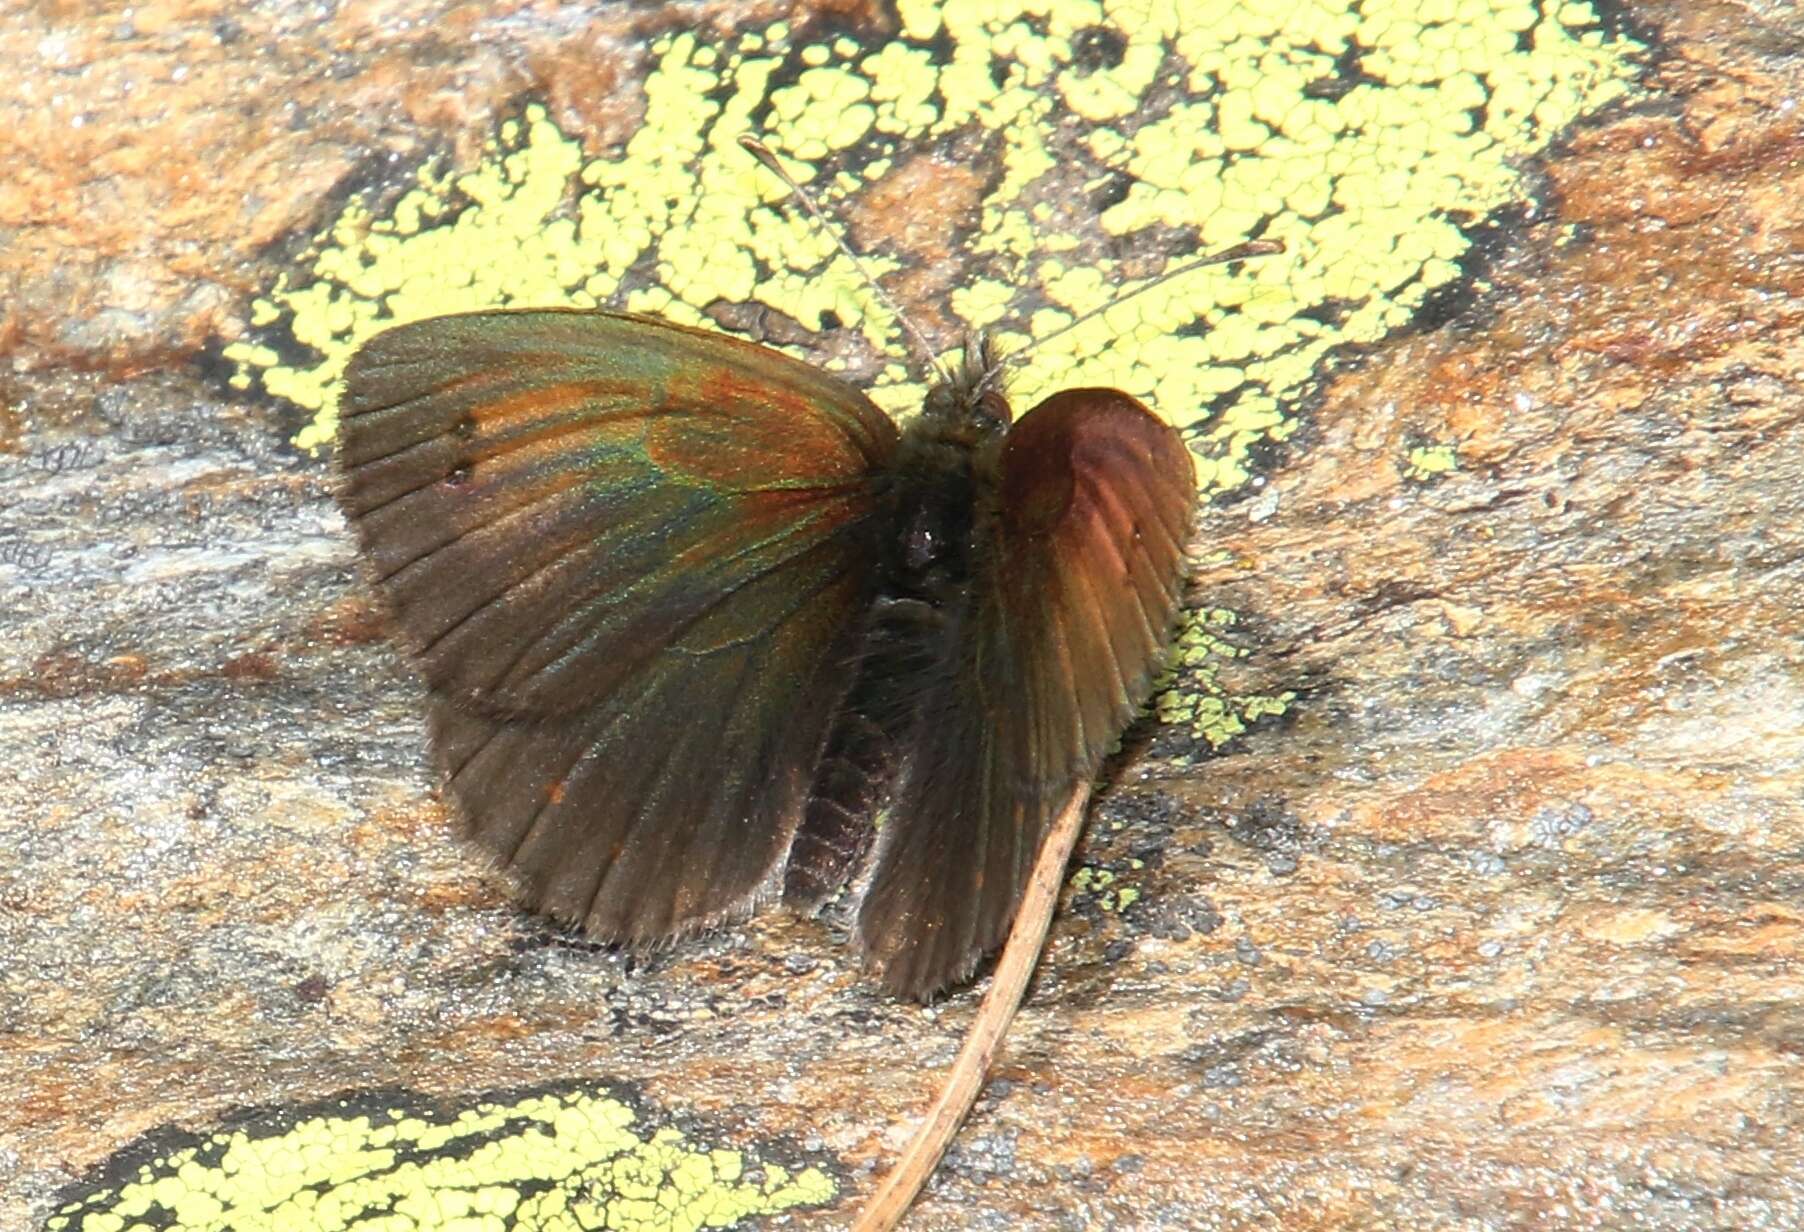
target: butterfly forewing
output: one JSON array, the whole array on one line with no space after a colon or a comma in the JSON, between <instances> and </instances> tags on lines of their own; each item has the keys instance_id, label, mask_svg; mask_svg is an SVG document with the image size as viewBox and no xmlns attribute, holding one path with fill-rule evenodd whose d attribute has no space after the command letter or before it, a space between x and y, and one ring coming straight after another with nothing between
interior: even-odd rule
<instances>
[{"instance_id":1,"label":"butterfly forewing","mask_svg":"<svg viewBox=\"0 0 1804 1232\"><path fill-rule=\"evenodd\" d=\"M431 688L435 742L471 834L523 874L529 904L608 937L640 941L685 930L746 908L788 848L830 722L846 687L883 527L883 470L896 445L895 428L862 394L828 374L754 345L629 314L525 310L447 317L401 326L370 341L347 370L340 444L342 499L403 634Z\"/></svg>"},{"instance_id":2,"label":"butterfly forewing","mask_svg":"<svg viewBox=\"0 0 1804 1232\"><path fill-rule=\"evenodd\" d=\"M894 426L855 389L816 369L751 344L642 317L594 312L527 311L471 314L413 323L381 334L357 354L347 373L339 453L346 476L341 497L429 682L492 710L533 714L577 709L607 695L635 668L728 594L860 526L871 514L871 476L894 448Z\"/></svg>"},{"instance_id":3,"label":"butterfly forewing","mask_svg":"<svg viewBox=\"0 0 1804 1232\"><path fill-rule=\"evenodd\" d=\"M1184 550L1195 494L1193 465L1177 433L1124 393L1082 388L1054 395L1023 417L1001 441L993 498L977 509L978 560L970 602L949 628L951 669L923 701L858 925L864 951L893 991L922 998L968 977L978 960L1003 940L1041 839L1074 784L1094 776L1123 726L1144 701L1179 604Z\"/></svg>"}]
</instances>

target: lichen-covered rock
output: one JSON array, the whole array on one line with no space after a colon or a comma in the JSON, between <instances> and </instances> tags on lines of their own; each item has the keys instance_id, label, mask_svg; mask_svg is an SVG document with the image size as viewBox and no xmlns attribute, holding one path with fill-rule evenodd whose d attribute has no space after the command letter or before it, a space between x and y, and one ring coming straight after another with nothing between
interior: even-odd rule
<instances>
[{"instance_id":1,"label":"lichen-covered rock","mask_svg":"<svg viewBox=\"0 0 1804 1232\"><path fill-rule=\"evenodd\" d=\"M192 1227L263 1200L213 1174L236 1143L359 1198L374 1192L424 1228L463 1213L571 1226L838 1225L900 1143L972 1012L970 993L928 1010L882 998L825 925L776 914L645 957L607 952L515 912L503 880L452 840L425 761L419 695L360 586L322 453L338 367L381 317L528 299L634 305L771 339L911 400L894 328L766 181L728 161L736 125L756 125L828 194L893 290L947 342L963 323L1038 336L1187 252L1266 230L1286 256L1167 285L1037 353L1018 392L1088 380L1122 384L1188 428L1210 491L1182 660L1098 802L1043 969L993 1082L911 1225L926 1228L1748 1227L1804 1225L1798 957L1804 922L1803 438L1797 18L1737 4L1465 5L1382 16L1379 6L1169 5L1162 29L1116 3L997 7L992 24L911 0L898 5L619 7L578 25L533 6L436 3L335 10L29 9L0 24L0 155L0 753L0 1228L122 1228L154 1203ZM595 1156L563 1189L526 1169L566 1132Z\"/></svg>"}]
</instances>

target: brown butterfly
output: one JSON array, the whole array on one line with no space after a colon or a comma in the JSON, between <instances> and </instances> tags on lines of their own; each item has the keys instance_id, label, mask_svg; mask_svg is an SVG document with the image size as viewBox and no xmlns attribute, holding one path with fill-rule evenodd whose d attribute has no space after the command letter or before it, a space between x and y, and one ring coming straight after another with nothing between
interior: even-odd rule
<instances>
[{"instance_id":1,"label":"brown butterfly","mask_svg":"<svg viewBox=\"0 0 1804 1232\"><path fill-rule=\"evenodd\" d=\"M527 905L605 939L639 945L706 928L776 898L811 912L853 884L863 959L893 992L923 999L964 980L1005 935L1042 835L1073 785L1088 780L1146 696L1177 611L1195 489L1193 464L1178 434L1125 392L1088 388L1057 392L1013 424L994 350L978 339L903 431L854 386L759 344L610 310L485 311L408 323L374 337L349 363L342 405L340 499L429 691L432 741L468 834L519 874Z\"/></svg>"}]
</instances>

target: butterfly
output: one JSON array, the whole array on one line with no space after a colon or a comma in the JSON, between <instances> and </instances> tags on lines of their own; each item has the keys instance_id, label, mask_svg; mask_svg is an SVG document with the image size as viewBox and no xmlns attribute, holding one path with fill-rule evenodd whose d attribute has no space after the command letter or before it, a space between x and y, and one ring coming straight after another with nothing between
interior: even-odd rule
<instances>
[{"instance_id":1,"label":"butterfly","mask_svg":"<svg viewBox=\"0 0 1804 1232\"><path fill-rule=\"evenodd\" d=\"M1130 395L1107 388L1068 388L1013 421L995 348L978 337L901 430L852 383L751 341L621 311L493 310L414 321L374 336L350 361L341 402L339 497L403 644L428 685L430 738L466 833L517 874L526 905L602 939L640 946L710 928L774 899L811 913L852 888L862 960L893 993L924 1000L965 980L1005 936L1041 838L1073 785L1089 780L1147 695L1178 612L1196 481L1180 435Z\"/></svg>"}]
</instances>

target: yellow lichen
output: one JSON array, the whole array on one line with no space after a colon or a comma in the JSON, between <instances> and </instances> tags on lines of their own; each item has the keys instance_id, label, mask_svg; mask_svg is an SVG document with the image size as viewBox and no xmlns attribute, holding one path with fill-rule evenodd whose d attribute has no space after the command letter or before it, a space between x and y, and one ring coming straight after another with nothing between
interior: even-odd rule
<instances>
[{"instance_id":1,"label":"yellow lichen","mask_svg":"<svg viewBox=\"0 0 1804 1232\"><path fill-rule=\"evenodd\" d=\"M837 1187L818 1167L793 1171L765 1162L752 1180L740 1152L699 1147L671 1128L645 1133L629 1103L603 1086L571 1086L503 1099L474 1098L460 1111L443 1113L416 1099L385 1094L342 1101L330 1111L268 1116L143 1159L129 1147L105 1180L70 1196L46 1222L45 1232L304 1232L349 1232L393 1227L418 1232L515 1228L673 1232L737 1226L753 1216L826 1203Z\"/></svg>"},{"instance_id":2,"label":"yellow lichen","mask_svg":"<svg viewBox=\"0 0 1804 1232\"><path fill-rule=\"evenodd\" d=\"M1297 696L1289 690L1274 694L1233 693L1220 684L1218 677L1221 661L1244 657L1251 652L1232 643L1227 636L1238 620L1236 614L1221 608L1195 613L1180 631L1172 656L1172 666L1158 684L1152 708L1163 723L1189 729L1192 735L1217 749L1243 733L1258 719L1284 713Z\"/></svg>"},{"instance_id":3,"label":"yellow lichen","mask_svg":"<svg viewBox=\"0 0 1804 1232\"><path fill-rule=\"evenodd\" d=\"M1405 458L1405 472L1408 478L1423 482L1458 469L1458 457L1456 447L1449 445L1422 445L1410 448Z\"/></svg>"}]
</instances>

